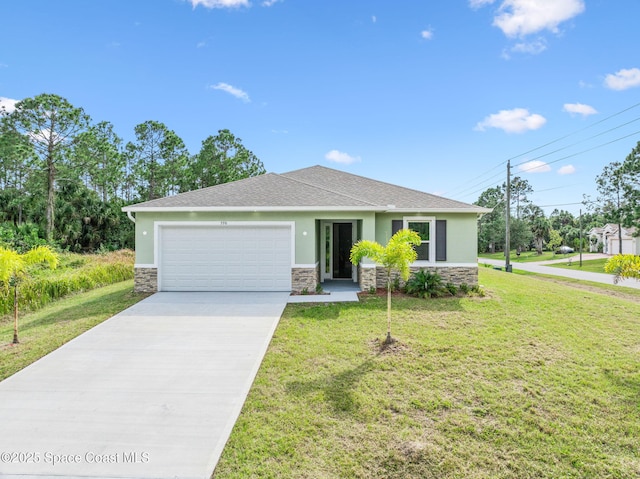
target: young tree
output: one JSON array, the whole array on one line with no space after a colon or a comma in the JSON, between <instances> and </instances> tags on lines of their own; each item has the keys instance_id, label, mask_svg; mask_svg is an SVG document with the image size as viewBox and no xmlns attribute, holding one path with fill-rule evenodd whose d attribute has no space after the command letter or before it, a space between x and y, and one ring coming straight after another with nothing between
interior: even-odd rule
<instances>
[{"instance_id":1,"label":"young tree","mask_svg":"<svg viewBox=\"0 0 640 479\"><path fill-rule=\"evenodd\" d=\"M20 254L13 250L0 247L0 282L4 283L6 287L13 287L14 293L14 331L13 344L19 343L18 334L18 287L20 282L28 273L28 266L40 263L47 263L50 268L55 269L58 263L58 255L47 246L38 246L23 254Z\"/></svg>"},{"instance_id":2,"label":"young tree","mask_svg":"<svg viewBox=\"0 0 640 479\"><path fill-rule=\"evenodd\" d=\"M89 116L80 108L76 108L64 98L53 94L42 94L35 97L22 100L16 104L15 111L8 115L7 120L13 129L28 138L32 146L37 166L46 176L46 235L49 240L53 237L55 221L55 197L56 185L61 171L74 166L74 158L71 154L72 145L78 134L89 125Z\"/></svg>"},{"instance_id":3,"label":"young tree","mask_svg":"<svg viewBox=\"0 0 640 479\"><path fill-rule=\"evenodd\" d=\"M409 278L410 272L410 264L416 260L417 254L414 247L421 245L421 239L418 233L407 229L402 229L393 235L385 247L374 241L366 240L362 240L353 245L350 255L350 261L355 265L359 264L364 257L367 257L376 263L384 267L386 275L387 289L387 334L384 344L390 344L395 341L391 335L391 306L392 272L397 271L405 281Z\"/></svg>"},{"instance_id":4,"label":"young tree","mask_svg":"<svg viewBox=\"0 0 640 479\"><path fill-rule=\"evenodd\" d=\"M629 254L619 254L610 258L605 265L604 269L606 273L613 274L614 276L614 283L618 283L622 279L634 278L640 281L640 256L637 256Z\"/></svg>"},{"instance_id":5,"label":"young tree","mask_svg":"<svg viewBox=\"0 0 640 479\"><path fill-rule=\"evenodd\" d=\"M551 228L549 232L549 240L547 244L547 248L548 247L550 251L555 251L558 247L562 245L563 240L559 232L555 229Z\"/></svg>"}]
</instances>

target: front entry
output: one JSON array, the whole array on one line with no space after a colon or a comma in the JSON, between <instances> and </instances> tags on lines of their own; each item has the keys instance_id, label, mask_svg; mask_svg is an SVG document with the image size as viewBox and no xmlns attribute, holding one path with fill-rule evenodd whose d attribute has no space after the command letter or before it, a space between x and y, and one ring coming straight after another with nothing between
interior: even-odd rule
<instances>
[{"instance_id":1,"label":"front entry","mask_svg":"<svg viewBox=\"0 0 640 479\"><path fill-rule=\"evenodd\" d=\"M332 264L333 266L332 279L352 279L352 265L349 258L352 245L352 223L333 223L333 251Z\"/></svg>"},{"instance_id":2,"label":"front entry","mask_svg":"<svg viewBox=\"0 0 640 479\"><path fill-rule=\"evenodd\" d=\"M356 221L322 221L323 252L323 256L321 276L322 281L327 280L336 279L350 280L357 281L356 274L357 269L350 263L350 255L351 249L356 240Z\"/></svg>"}]
</instances>

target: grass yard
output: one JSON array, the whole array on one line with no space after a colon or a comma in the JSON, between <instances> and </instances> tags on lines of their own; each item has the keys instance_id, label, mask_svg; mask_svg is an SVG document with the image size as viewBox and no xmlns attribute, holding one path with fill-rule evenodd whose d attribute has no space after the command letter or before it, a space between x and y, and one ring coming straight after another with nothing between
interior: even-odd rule
<instances>
[{"instance_id":1,"label":"grass yard","mask_svg":"<svg viewBox=\"0 0 640 479\"><path fill-rule=\"evenodd\" d=\"M571 269L583 271L601 273L605 273L604 266L608 260L608 258L604 258L592 260L587 260L582 262L582 268L579 262L579 257L572 257L571 263L558 263L546 265L549 266L566 269Z\"/></svg>"},{"instance_id":2,"label":"grass yard","mask_svg":"<svg viewBox=\"0 0 640 479\"><path fill-rule=\"evenodd\" d=\"M542 255L538 255L536 251L528 251L522 252L519 257L514 249L510 254L510 261L513 263L537 262L541 261L556 260L567 258L575 257L578 253L565 254L556 254L553 252L545 251ZM478 255L478 257L503 261L505 259L504 252L499 252L497 253L482 253Z\"/></svg>"},{"instance_id":3,"label":"grass yard","mask_svg":"<svg viewBox=\"0 0 640 479\"><path fill-rule=\"evenodd\" d=\"M213 477L219 478L640 478L640 301L636 296L612 297L605 288L588 290L531 276L511 275L480 267L480 281L488 296L431 300L393 298L393 334L400 342L384 352L378 347L386 331L384 298L368 298L359 304L288 305L243 410Z\"/></svg>"},{"instance_id":4,"label":"grass yard","mask_svg":"<svg viewBox=\"0 0 640 479\"><path fill-rule=\"evenodd\" d=\"M22 315L19 319L19 332L20 344L16 345L11 344L13 339L13 317L8 315L0 318L0 380L4 379L57 348L80 334L139 301L147 295L133 294L133 279L79 294L73 295L44 307L38 311Z\"/></svg>"}]
</instances>

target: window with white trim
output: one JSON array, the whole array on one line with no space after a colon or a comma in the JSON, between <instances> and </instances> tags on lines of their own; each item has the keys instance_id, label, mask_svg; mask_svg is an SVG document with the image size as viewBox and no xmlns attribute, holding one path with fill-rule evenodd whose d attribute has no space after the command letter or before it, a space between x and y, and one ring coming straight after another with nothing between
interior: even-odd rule
<instances>
[{"instance_id":1,"label":"window with white trim","mask_svg":"<svg viewBox=\"0 0 640 479\"><path fill-rule=\"evenodd\" d=\"M435 217L403 217L404 228L414 231L421 237L421 244L415 247L417 254L417 261L429 262L433 262L435 254L434 248L435 244Z\"/></svg>"}]
</instances>

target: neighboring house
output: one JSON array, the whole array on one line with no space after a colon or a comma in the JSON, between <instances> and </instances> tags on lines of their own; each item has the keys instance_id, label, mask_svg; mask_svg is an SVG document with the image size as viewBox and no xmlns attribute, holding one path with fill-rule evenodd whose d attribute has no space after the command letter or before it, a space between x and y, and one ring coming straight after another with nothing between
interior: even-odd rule
<instances>
[{"instance_id":1,"label":"neighboring house","mask_svg":"<svg viewBox=\"0 0 640 479\"><path fill-rule=\"evenodd\" d=\"M136 258L135 271L135 289L139 291L312 291L325 280L345 280L359 283L362 289L384 285L383 272L367 259L355 268L349 261L351 247L357 240L366 239L385 244L394 232L403 228L412 228L421 234L422 240L413 269L426 268L437 271L445 282L477 284L477 216L491 210L320 166L315 166L281 174L272 173L128 206L123 209L135 223Z\"/></svg>"},{"instance_id":2,"label":"neighboring house","mask_svg":"<svg viewBox=\"0 0 640 479\"><path fill-rule=\"evenodd\" d=\"M609 223L602 227L593 228L589 231L590 245L590 252L596 252L601 249L603 253L613 255L620 253L620 244L618 232L618 225ZM633 227L628 228L622 227L622 254L629 254L640 255L640 239L635 235L637 230Z\"/></svg>"}]
</instances>

